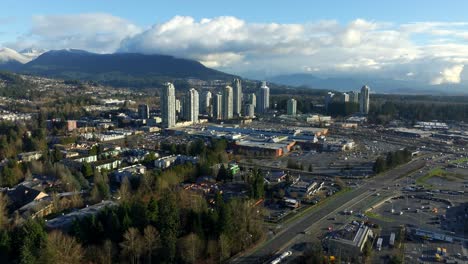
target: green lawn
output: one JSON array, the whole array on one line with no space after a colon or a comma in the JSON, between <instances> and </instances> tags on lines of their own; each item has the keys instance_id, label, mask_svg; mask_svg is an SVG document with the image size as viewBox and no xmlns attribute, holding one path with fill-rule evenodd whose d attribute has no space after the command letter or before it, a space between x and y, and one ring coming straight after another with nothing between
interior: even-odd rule
<instances>
[{"instance_id":1,"label":"green lawn","mask_svg":"<svg viewBox=\"0 0 468 264\"><path fill-rule=\"evenodd\" d=\"M468 161L468 157L464 157L459 159L451 161L450 160L450 164L456 164L467 163Z\"/></svg>"},{"instance_id":2,"label":"green lawn","mask_svg":"<svg viewBox=\"0 0 468 264\"><path fill-rule=\"evenodd\" d=\"M381 215L375 212L369 211L368 211L364 213L367 217L375 219L386 222L392 222L395 220L385 217L384 217Z\"/></svg>"},{"instance_id":3,"label":"green lawn","mask_svg":"<svg viewBox=\"0 0 468 264\"><path fill-rule=\"evenodd\" d=\"M448 181L456 181L457 179L462 180L464 179L464 176L459 174L447 172L443 168L439 167L437 167L430 171L425 175L417 179L416 182L419 185L421 185L429 189L433 187L432 185L427 183L427 181L433 177L437 177Z\"/></svg>"}]
</instances>

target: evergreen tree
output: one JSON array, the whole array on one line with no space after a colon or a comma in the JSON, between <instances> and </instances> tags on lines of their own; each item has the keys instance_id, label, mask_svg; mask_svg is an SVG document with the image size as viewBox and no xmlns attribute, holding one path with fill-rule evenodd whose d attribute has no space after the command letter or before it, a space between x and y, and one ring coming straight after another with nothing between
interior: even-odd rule
<instances>
[{"instance_id":1,"label":"evergreen tree","mask_svg":"<svg viewBox=\"0 0 468 264\"><path fill-rule=\"evenodd\" d=\"M159 202L158 206L159 210L158 221L158 229L160 230L161 238L161 242L163 255L163 259L171 263L174 262L176 253L176 246L180 223L179 220L179 212L175 195L167 191L163 193L162 197Z\"/></svg>"}]
</instances>

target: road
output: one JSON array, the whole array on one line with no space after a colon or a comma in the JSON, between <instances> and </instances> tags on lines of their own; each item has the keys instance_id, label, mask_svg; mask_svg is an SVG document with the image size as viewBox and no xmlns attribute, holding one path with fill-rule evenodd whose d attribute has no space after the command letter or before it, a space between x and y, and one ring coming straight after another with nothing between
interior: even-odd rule
<instances>
[{"instance_id":1,"label":"road","mask_svg":"<svg viewBox=\"0 0 468 264\"><path fill-rule=\"evenodd\" d=\"M275 253L279 252L290 245L298 234L311 231L311 226L315 225L319 225L319 222L349 207L354 206L365 201L370 196L375 193L370 190L377 189L389 186L393 186L396 180L407 174L424 166L425 162L421 157L418 158L406 164L367 180L363 185L351 191L334 198L332 197L326 204L315 210L308 212L305 216L290 223L279 233L272 238L253 249L239 256L233 258L229 263L262 263L271 258Z\"/></svg>"}]
</instances>

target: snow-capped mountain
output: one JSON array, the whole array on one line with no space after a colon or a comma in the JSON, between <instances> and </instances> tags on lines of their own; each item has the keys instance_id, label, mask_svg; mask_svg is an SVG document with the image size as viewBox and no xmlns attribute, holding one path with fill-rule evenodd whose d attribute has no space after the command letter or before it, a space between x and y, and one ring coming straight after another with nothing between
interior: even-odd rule
<instances>
[{"instance_id":1,"label":"snow-capped mountain","mask_svg":"<svg viewBox=\"0 0 468 264\"><path fill-rule=\"evenodd\" d=\"M20 53L12 49L4 47L0 47L0 64L3 64L13 62L17 62L23 64L24 64L32 60L33 59Z\"/></svg>"},{"instance_id":2,"label":"snow-capped mountain","mask_svg":"<svg viewBox=\"0 0 468 264\"><path fill-rule=\"evenodd\" d=\"M22 50L18 53L27 57L31 60L35 59L36 58L46 52L47 51L43 49L29 48L27 49Z\"/></svg>"}]
</instances>

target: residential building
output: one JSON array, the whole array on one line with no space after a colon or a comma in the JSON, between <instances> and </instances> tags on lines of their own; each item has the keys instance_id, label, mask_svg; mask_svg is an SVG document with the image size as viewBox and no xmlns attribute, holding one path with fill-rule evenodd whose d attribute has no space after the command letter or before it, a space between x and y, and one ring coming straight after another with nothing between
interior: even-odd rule
<instances>
[{"instance_id":1,"label":"residential building","mask_svg":"<svg viewBox=\"0 0 468 264\"><path fill-rule=\"evenodd\" d=\"M175 105L176 113L179 114L181 113L182 109L182 105L181 100L177 99L175 101Z\"/></svg>"},{"instance_id":2,"label":"residential building","mask_svg":"<svg viewBox=\"0 0 468 264\"><path fill-rule=\"evenodd\" d=\"M249 118L254 118L255 116L255 108L253 104L247 104L243 107L245 108L244 111L244 115Z\"/></svg>"},{"instance_id":3,"label":"residential building","mask_svg":"<svg viewBox=\"0 0 468 264\"><path fill-rule=\"evenodd\" d=\"M247 102L248 104L252 104L254 107L255 109L256 105L256 101L257 102L256 98L256 94L255 93L252 93L248 94L247 98Z\"/></svg>"},{"instance_id":4,"label":"residential building","mask_svg":"<svg viewBox=\"0 0 468 264\"><path fill-rule=\"evenodd\" d=\"M350 91L346 93L349 95L349 102L355 103L359 103L359 92L355 91Z\"/></svg>"},{"instance_id":5,"label":"residential building","mask_svg":"<svg viewBox=\"0 0 468 264\"><path fill-rule=\"evenodd\" d=\"M222 94L218 93L214 96L213 101L213 118L217 120L221 120L223 117L223 98Z\"/></svg>"},{"instance_id":6,"label":"residential building","mask_svg":"<svg viewBox=\"0 0 468 264\"><path fill-rule=\"evenodd\" d=\"M242 105L242 87L241 80L236 78L233 83L233 114L239 116L241 115Z\"/></svg>"},{"instance_id":7,"label":"residential building","mask_svg":"<svg viewBox=\"0 0 468 264\"><path fill-rule=\"evenodd\" d=\"M328 107L333 101L333 97L334 99L335 94L331 92L328 92L324 99L324 102L325 108L328 112Z\"/></svg>"},{"instance_id":8,"label":"residential building","mask_svg":"<svg viewBox=\"0 0 468 264\"><path fill-rule=\"evenodd\" d=\"M287 114L290 115L296 115L297 113L297 100L293 98L290 98L287 102Z\"/></svg>"},{"instance_id":9,"label":"residential building","mask_svg":"<svg viewBox=\"0 0 468 264\"><path fill-rule=\"evenodd\" d=\"M67 131L75 131L73 130L77 129L77 121L75 120L67 120L66 123Z\"/></svg>"},{"instance_id":10,"label":"residential building","mask_svg":"<svg viewBox=\"0 0 468 264\"><path fill-rule=\"evenodd\" d=\"M141 164L137 164L135 165L134 165L122 168L119 169L112 174L116 182L121 183L125 177L126 178L139 177L145 174L146 170L145 166Z\"/></svg>"},{"instance_id":11,"label":"residential building","mask_svg":"<svg viewBox=\"0 0 468 264\"><path fill-rule=\"evenodd\" d=\"M149 106L145 104L140 104L138 107L138 115L140 119L149 119Z\"/></svg>"},{"instance_id":12,"label":"residential building","mask_svg":"<svg viewBox=\"0 0 468 264\"><path fill-rule=\"evenodd\" d=\"M370 94L370 90L369 86L365 85L361 88L360 99L360 110L361 114L368 114L369 112L370 101L370 97L369 92Z\"/></svg>"},{"instance_id":13,"label":"residential building","mask_svg":"<svg viewBox=\"0 0 468 264\"><path fill-rule=\"evenodd\" d=\"M185 99L185 103L183 108L184 110L184 119L193 123L198 123L199 109L199 95L198 91L192 88L191 88L186 95Z\"/></svg>"},{"instance_id":14,"label":"residential building","mask_svg":"<svg viewBox=\"0 0 468 264\"><path fill-rule=\"evenodd\" d=\"M345 103L349 102L350 98L349 100L350 97L348 93L342 93L338 95L338 102Z\"/></svg>"},{"instance_id":15,"label":"residential building","mask_svg":"<svg viewBox=\"0 0 468 264\"><path fill-rule=\"evenodd\" d=\"M225 120L232 119L233 117L233 90L231 86L226 86L223 90L222 99L223 97L223 103L222 107L223 119Z\"/></svg>"},{"instance_id":16,"label":"residential building","mask_svg":"<svg viewBox=\"0 0 468 264\"><path fill-rule=\"evenodd\" d=\"M34 151L32 152L26 152L18 154L18 159L23 162L29 162L38 160L43 157L42 152L38 151Z\"/></svg>"},{"instance_id":17,"label":"residential building","mask_svg":"<svg viewBox=\"0 0 468 264\"><path fill-rule=\"evenodd\" d=\"M205 91L202 95L199 102L200 104L199 109L200 113L209 115L210 117L211 113L210 113L212 102L211 104L212 98L212 93L209 91Z\"/></svg>"},{"instance_id":18,"label":"residential building","mask_svg":"<svg viewBox=\"0 0 468 264\"><path fill-rule=\"evenodd\" d=\"M166 83L165 87L162 89L161 104L161 110L163 122L162 122L164 127L166 128L170 128L175 126L176 122L175 95L175 88L173 84L171 83Z\"/></svg>"},{"instance_id":19,"label":"residential building","mask_svg":"<svg viewBox=\"0 0 468 264\"><path fill-rule=\"evenodd\" d=\"M263 81L261 86L258 92L257 100L258 100L257 108L257 112L262 113L266 113L268 110L270 106L269 98L270 96L270 91L268 86L267 86L265 81Z\"/></svg>"}]
</instances>

